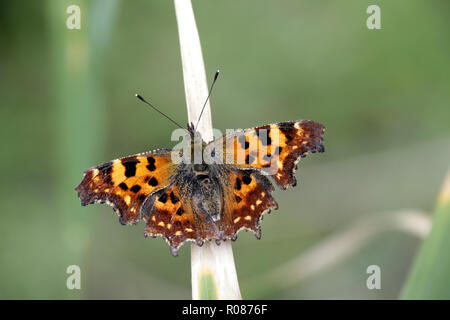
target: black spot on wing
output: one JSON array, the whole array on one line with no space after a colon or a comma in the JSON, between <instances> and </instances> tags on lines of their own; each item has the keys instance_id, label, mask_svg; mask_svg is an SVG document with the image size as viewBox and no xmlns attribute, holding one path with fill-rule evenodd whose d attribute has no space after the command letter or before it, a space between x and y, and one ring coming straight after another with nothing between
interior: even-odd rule
<instances>
[{"instance_id":1,"label":"black spot on wing","mask_svg":"<svg viewBox=\"0 0 450 320\"><path fill-rule=\"evenodd\" d=\"M119 186L122 190L127 191L128 190L128 186L123 182L119 184Z\"/></svg>"},{"instance_id":2,"label":"black spot on wing","mask_svg":"<svg viewBox=\"0 0 450 320\"><path fill-rule=\"evenodd\" d=\"M154 171L156 168L155 164L155 160L154 158L150 156L151 157L147 157L148 165L145 167L150 171Z\"/></svg>"},{"instance_id":3,"label":"black spot on wing","mask_svg":"<svg viewBox=\"0 0 450 320\"><path fill-rule=\"evenodd\" d=\"M166 203L168 199L168 197L166 193L163 193L160 197L159 195L158 201L163 202L161 203Z\"/></svg>"},{"instance_id":4,"label":"black spot on wing","mask_svg":"<svg viewBox=\"0 0 450 320\"><path fill-rule=\"evenodd\" d=\"M131 187L130 190L135 193L139 192L141 190L141 186L137 185L135 185Z\"/></svg>"},{"instance_id":5,"label":"black spot on wing","mask_svg":"<svg viewBox=\"0 0 450 320\"><path fill-rule=\"evenodd\" d=\"M136 172L136 166L139 161L135 158L137 157L134 157L130 158L122 159L122 165L124 166L125 170L125 176L127 177L131 177L135 176Z\"/></svg>"},{"instance_id":6,"label":"black spot on wing","mask_svg":"<svg viewBox=\"0 0 450 320\"><path fill-rule=\"evenodd\" d=\"M178 202L179 202L179 201L178 197L175 196L173 192L170 193L170 198L172 203L175 204Z\"/></svg>"},{"instance_id":7,"label":"black spot on wing","mask_svg":"<svg viewBox=\"0 0 450 320\"><path fill-rule=\"evenodd\" d=\"M243 182L247 185L249 185L251 183L252 179L249 175L244 175L242 179Z\"/></svg>"},{"instance_id":8,"label":"black spot on wing","mask_svg":"<svg viewBox=\"0 0 450 320\"><path fill-rule=\"evenodd\" d=\"M154 187L158 185L158 182L156 178L152 177L148 182L149 185Z\"/></svg>"},{"instance_id":9,"label":"black spot on wing","mask_svg":"<svg viewBox=\"0 0 450 320\"><path fill-rule=\"evenodd\" d=\"M241 185L242 187L241 183L241 179L240 178L236 178L235 189L237 190L241 190Z\"/></svg>"},{"instance_id":10,"label":"black spot on wing","mask_svg":"<svg viewBox=\"0 0 450 320\"><path fill-rule=\"evenodd\" d=\"M249 147L249 143L250 142L246 141L246 136L242 134L238 138L238 142L242 145L240 146L244 149L248 149Z\"/></svg>"}]
</instances>

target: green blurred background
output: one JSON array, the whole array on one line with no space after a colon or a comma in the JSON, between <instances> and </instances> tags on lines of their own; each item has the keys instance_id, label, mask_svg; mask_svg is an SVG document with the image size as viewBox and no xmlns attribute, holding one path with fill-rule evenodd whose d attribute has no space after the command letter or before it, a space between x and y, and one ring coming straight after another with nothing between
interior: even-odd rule
<instances>
[{"instance_id":1,"label":"green blurred background","mask_svg":"<svg viewBox=\"0 0 450 320\"><path fill-rule=\"evenodd\" d=\"M274 192L281 209L264 218L260 242L251 233L241 233L233 248L243 298L303 299L316 298L357 298L380 299L398 298L423 237L421 233L396 229L390 218L401 212L415 212L424 219L412 219L413 229L425 229L450 161L450 2L446 0L344 1L193 0L193 4L209 79L217 68L222 72L211 100L214 127L223 130L298 119L311 119L323 123L327 129L325 137L326 153L302 158L296 175L299 182L297 188ZM163 239L143 239L143 225L122 227L111 207L96 205L82 208L74 190L86 168L123 156L174 145L170 140L172 124L134 98L137 91L182 124L187 120L176 22L173 1L119 1L115 0L67 1L1 1L0 5L0 129L1 133L0 186L0 298L9 299L117 299L190 299L190 245L183 246L177 259L172 257ZM298 281L277 280L277 270L298 258L303 262ZM81 266L82 290L66 289L66 267L73 264ZM67 30L65 22L69 3L81 6L81 30ZM382 30L368 30L366 9L371 3L381 6ZM367 290L368 265L379 265L382 273L381 290ZM347 234L347 245L358 247L353 250L342 248L333 237ZM380 227L363 241L356 235L365 233L380 220ZM327 265L328 254L343 252L333 264ZM331 246L327 254L314 254L322 244Z\"/></svg>"}]
</instances>

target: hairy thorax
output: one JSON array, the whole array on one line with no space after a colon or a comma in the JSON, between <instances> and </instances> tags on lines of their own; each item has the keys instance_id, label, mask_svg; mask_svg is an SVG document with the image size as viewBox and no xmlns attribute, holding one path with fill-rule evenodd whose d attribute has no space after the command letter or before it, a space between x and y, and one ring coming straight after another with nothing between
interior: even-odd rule
<instances>
[{"instance_id":1,"label":"hairy thorax","mask_svg":"<svg viewBox=\"0 0 450 320\"><path fill-rule=\"evenodd\" d=\"M204 215L201 218L208 220L216 221L220 220L223 210L223 191L220 182L218 178L220 174L219 169L216 165L198 164L184 164L185 168L179 172L180 177L179 178L185 181L183 194L191 196L193 209L194 212L199 215Z\"/></svg>"}]
</instances>

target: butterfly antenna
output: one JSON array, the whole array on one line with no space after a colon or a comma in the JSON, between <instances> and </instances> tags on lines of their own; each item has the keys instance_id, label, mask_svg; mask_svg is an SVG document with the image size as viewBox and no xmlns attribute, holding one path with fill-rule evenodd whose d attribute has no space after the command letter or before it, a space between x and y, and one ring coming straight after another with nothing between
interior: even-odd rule
<instances>
[{"instance_id":1,"label":"butterfly antenna","mask_svg":"<svg viewBox=\"0 0 450 320\"><path fill-rule=\"evenodd\" d=\"M219 70L216 71L216 72L212 83L207 97L203 106L200 114L197 121L195 127L193 128L197 128L198 125L204 110L212 92L214 85L217 79L219 74Z\"/></svg>"},{"instance_id":2,"label":"butterfly antenna","mask_svg":"<svg viewBox=\"0 0 450 320\"><path fill-rule=\"evenodd\" d=\"M166 114L162 112L157 108L147 101L140 95L139 94L135 94L136 97L143 102L148 105L159 113L165 117L177 126L181 128L184 128L180 125L175 121L167 115Z\"/></svg>"}]
</instances>

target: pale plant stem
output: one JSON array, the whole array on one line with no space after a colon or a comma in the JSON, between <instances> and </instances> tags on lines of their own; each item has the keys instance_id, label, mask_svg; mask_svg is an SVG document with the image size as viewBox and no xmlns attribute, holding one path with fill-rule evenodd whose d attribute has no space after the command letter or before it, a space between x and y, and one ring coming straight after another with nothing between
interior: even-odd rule
<instances>
[{"instance_id":1,"label":"pale plant stem","mask_svg":"<svg viewBox=\"0 0 450 320\"><path fill-rule=\"evenodd\" d=\"M241 299L241 295L230 242L224 242L219 246L212 242L205 242L203 246L199 247L195 244L191 244L191 266L192 298L196 300L205 297L221 299ZM178 29L182 62L184 83L189 122L196 122L208 93L208 89L200 42L191 2L190 0L174 0ZM205 142L212 141L213 135L210 108L208 101L197 129ZM210 290L214 291L213 295L206 294L201 290L205 290L201 284L206 278L211 280L207 282Z\"/></svg>"}]
</instances>

